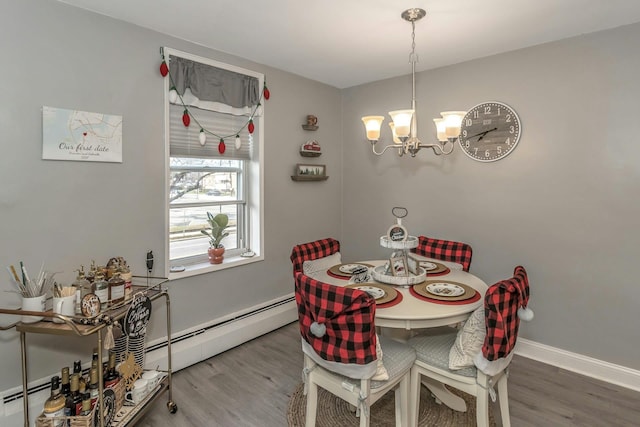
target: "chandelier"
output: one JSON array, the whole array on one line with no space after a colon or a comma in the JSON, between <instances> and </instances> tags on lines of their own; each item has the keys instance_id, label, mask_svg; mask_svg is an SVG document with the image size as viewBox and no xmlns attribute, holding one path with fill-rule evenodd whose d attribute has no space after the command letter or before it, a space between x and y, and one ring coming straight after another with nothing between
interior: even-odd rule
<instances>
[{"instance_id":1,"label":"chandelier","mask_svg":"<svg viewBox=\"0 0 640 427\"><path fill-rule=\"evenodd\" d=\"M412 24L412 46L409 58L412 69L412 100L411 109L389 111L392 121L389 125L392 131L393 143L386 146L380 152L376 151L376 144L380 138L380 129L385 117L381 116L368 116L362 117L366 132L366 138L370 141L373 153L379 156L390 148L397 149L399 157L409 153L414 158L421 148L431 148L436 155L448 154L452 152L460 132L461 121L466 113L465 111L453 111L441 112L441 117L433 119L436 126L438 142L430 143L422 143L417 136L415 83L415 64L419 61L415 51L415 22L426 16L426 11L419 8L412 8L402 12L401 17Z\"/></svg>"}]
</instances>

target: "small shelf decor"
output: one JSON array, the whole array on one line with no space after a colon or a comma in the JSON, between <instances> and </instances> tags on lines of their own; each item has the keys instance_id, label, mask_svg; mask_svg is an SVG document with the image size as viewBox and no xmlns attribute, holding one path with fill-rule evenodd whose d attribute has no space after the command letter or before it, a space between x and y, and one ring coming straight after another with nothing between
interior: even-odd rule
<instances>
[{"instance_id":1,"label":"small shelf decor","mask_svg":"<svg viewBox=\"0 0 640 427\"><path fill-rule=\"evenodd\" d=\"M307 115L306 119L307 123L302 125L302 129L309 131L315 131L319 128L317 124L318 120L316 116L312 115Z\"/></svg>"},{"instance_id":2,"label":"small shelf decor","mask_svg":"<svg viewBox=\"0 0 640 427\"><path fill-rule=\"evenodd\" d=\"M328 177L326 174L326 165L318 164L296 164L295 175L291 175L291 179L295 181L322 181L328 179Z\"/></svg>"},{"instance_id":3,"label":"small shelf decor","mask_svg":"<svg viewBox=\"0 0 640 427\"><path fill-rule=\"evenodd\" d=\"M300 151L300 155L304 157L319 157L322 153L320 144L315 140L311 140L301 145Z\"/></svg>"}]
</instances>

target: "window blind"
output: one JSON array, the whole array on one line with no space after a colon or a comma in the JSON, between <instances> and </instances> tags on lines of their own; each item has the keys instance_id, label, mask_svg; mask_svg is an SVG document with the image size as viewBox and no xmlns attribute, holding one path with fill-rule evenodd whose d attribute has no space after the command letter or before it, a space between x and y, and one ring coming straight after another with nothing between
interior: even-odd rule
<instances>
[{"instance_id":1,"label":"window blind","mask_svg":"<svg viewBox=\"0 0 640 427\"><path fill-rule=\"evenodd\" d=\"M184 109L181 105L170 104L169 108L170 124L170 156L175 157L202 157L236 159L247 160L252 158L253 152L253 138L245 126L250 119L246 116L238 116L201 109L190 106L189 111L193 117L190 126L185 127L182 121ZM207 133L206 145L202 146L199 141L199 135L201 127L220 136L218 137ZM225 137L226 151L220 155L218 148L220 137ZM239 150L235 148L235 134L240 136L242 144ZM254 120L255 132L258 132L258 123Z\"/></svg>"}]
</instances>

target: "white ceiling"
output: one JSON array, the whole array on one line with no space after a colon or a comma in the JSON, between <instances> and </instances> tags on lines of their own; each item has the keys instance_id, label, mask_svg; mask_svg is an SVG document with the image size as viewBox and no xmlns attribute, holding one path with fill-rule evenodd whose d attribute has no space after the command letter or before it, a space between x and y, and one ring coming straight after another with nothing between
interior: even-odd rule
<instances>
[{"instance_id":1,"label":"white ceiling","mask_svg":"<svg viewBox=\"0 0 640 427\"><path fill-rule=\"evenodd\" d=\"M410 73L408 58L411 47L411 24L400 17L401 11L418 6L427 11L427 17L416 23L416 52L420 58L416 71L431 69L551 41L624 25L640 21L640 1L636 0L314 0L58 0L63 2L238 56L341 88Z\"/></svg>"}]
</instances>

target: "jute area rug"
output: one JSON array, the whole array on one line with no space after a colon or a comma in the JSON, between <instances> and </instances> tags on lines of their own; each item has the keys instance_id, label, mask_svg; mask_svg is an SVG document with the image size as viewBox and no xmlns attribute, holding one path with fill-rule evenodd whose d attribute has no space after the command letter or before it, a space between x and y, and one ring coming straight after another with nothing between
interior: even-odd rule
<instances>
[{"instance_id":1,"label":"jute area rug","mask_svg":"<svg viewBox=\"0 0 640 427\"><path fill-rule=\"evenodd\" d=\"M457 412L441 404L437 404L427 389L422 386L418 426L423 427L429 426L446 427L476 426L475 397L456 390L451 391L463 398L467 404L467 412ZM316 427L359 427L359 420L351 410L348 403L319 387L318 392L318 406L316 422ZM371 417L370 426L375 427L395 427L394 393L390 391L384 397L371 406ZM302 427L305 423L306 397L303 393L303 384L299 384L293 393L288 405L287 418L289 427ZM496 426L490 404L490 426Z\"/></svg>"}]
</instances>

